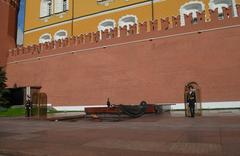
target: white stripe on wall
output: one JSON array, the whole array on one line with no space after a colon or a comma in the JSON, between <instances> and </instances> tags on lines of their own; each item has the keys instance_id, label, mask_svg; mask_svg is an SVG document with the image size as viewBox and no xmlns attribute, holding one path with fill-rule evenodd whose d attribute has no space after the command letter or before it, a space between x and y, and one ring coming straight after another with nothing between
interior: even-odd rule
<instances>
[{"instance_id":1,"label":"white stripe on wall","mask_svg":"<svg viewBox=\"0 0 240 156\"><path fill-rule=\"evenodd\" d=\"M105 107L108 105L93 105L89 106L54 106L52 107L58 111L84 111L85 108L94 107Z\"/></svg>"},{"instance_id":2,"label":"white stripe on wall","mask_svg":"<svg viewBox=\"0 0 240 156\"><path fill-rule=\"evenodd\" d=\"M55 27L58 26L59 26L73 22L72 21L71 19L70 21L66 21L52 25L44 27L43 27L36 29L24 32L24 34L27 34L42 30Z\"/></svg>"},{"instance_id":3,"label":"white stripe on wall","mask_svg":"<svg viewBox=\"0 0 240 156\"><path fill-rule=\"evenodd\" d=\"M202 108L205 109L225 109L240 108L240 101L228 101L224 102L206 102L202 103ZM93 105L89 106L85 105L86 106L54 106L52 107L58 111L84 111L84 108L95 107L106 107L106 105ZM184 109L184 103L179 103L171 105L171 110L180 110ZM47 105L49 106L52 104Z\"/></svg>"},{"instance_id":4,"label":"white stripe on wall","mask_svg":"<svg viewBox=\"0 0 240 156\"><path fill-rule=\"evenodd\" d=\"M240 108L240 101L228 101L224 102L206 102L202 103L202 109L227 109L236 108ZM172 105L171 108L171 110L180 110L184 109L184 103L177 103L176 105Z\"/></svg>"}]
</instances>

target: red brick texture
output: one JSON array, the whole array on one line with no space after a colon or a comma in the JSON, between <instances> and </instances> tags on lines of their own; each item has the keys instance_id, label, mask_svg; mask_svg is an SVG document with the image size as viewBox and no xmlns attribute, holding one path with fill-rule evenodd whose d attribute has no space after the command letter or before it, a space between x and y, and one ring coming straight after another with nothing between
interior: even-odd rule
<instances>
[{"instance_id":1,"label":"red brick texture","mask_svg":"<svg viewBox=\"0 0 240 156\"><path fill-rule=\"evenodd\" d=\"M16 21L17 15L16 17L17 11L17 5L16 1L6 0L0 0L0 17L1 21L0 28L0 66L5 66L7 61L8 51L11 48L15 47L16 39Z\"/></svg>"},{"instance_id":2,"label":"red brick texture","mask_svg":"<svg viewBox=\"0 0 240 156\"><path fill-rule=\"evenodd\" d=\"M239 49L240 33L240 18L236 17L218 21L217 20L206 23L202 21L198 24L193 25L189 24L184 27L175 26L171 29L163 30L155 30L156 26L151 32L147 32L145 27L138 32L144 32L136 35L134 30L132 34L124 33L124 27L120 32L125 35L118 38L108 39L106 38L102 41L91 40L91 34L87 36L88 43L83 44L84 40L80 37L72 38L62 41L20 49L13 49L9 56L7 70L9 87L18 86L42 86L41 91L47 93L49 102L55 105L81 105L104 104L109 96L111 102L121 104L139 104L143 99L150 103L176 103L183 102L184 92L184 86L189 82L193 81L198 83L202 92L202 101L240 101L240 53ZM165 28L170 28L174 26L168 26L168 20L161 20L161 26ZM176 24L178 18L173 18ZM141 27L147 26L142 24Z\"/></svg>"}]
</instances>

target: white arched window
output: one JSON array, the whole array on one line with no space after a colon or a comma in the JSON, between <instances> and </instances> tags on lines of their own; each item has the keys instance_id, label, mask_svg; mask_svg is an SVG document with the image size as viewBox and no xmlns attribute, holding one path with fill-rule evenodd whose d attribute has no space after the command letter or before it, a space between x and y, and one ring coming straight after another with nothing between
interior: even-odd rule
<instances>
[{"instance_id":1,"label":"white arched window","mask_svg":"<svg viewBox=\"0 0 240 156\"><path fill-rule=\"evenodd\" d=\"M115 21L112 19L107 19L99 23L98 27L98 31L103 31L107 29L107 30L114 29L114 28L116 25Z\"/></svg>"},{"instance_id":2,"label":"white arched window","mask_svg":"<svg viewBox=\"0 0 240 156\"><path fill-rule=\"evenodd\" d=\"M209 5L209 7L211 10L215 10L216 8L218 9L218 13L220 18L223 18L223 9L221 8L226 7L224 8L232 7L233 11L233 16L236 17L237 15L237 11L236 4L235 0L210 0Z\"/></svg>"},{"instance_id":3,"label":"white arched window","mask_svg":"<svg viewBox=\"0 0 240 156\"><path fill-rule=\"evenodd\" d=\"M52 12L53 8L53 5L52 0L41 0L40 9L40 17L44 17L49 16L51 15L53 11Z\"/></svg>"},{"instance_id":4,"label":"white arched window","mask_svg":"<svg viewBox=\"0 0 240 156\"><path fill-rule=\"evenodd\" d=\"M100 31L100 40L102 37L101 31L105 31L106 30L110 31L110 30L115 28L116 24L115 20L111 19L107 19L99 23L98 28L99 33Z\"/></svg>"},{"instance_id":5,"label":"white arched window","mask_svg":"<svg viewBox=\"0 0 240 156\"><path fill-rule=\"evenodd\" d=\"M185 25L185 21L184 14L186 15L190 15L188 14L192 13L192 17L193 21L192 21L193 23L196 22L197 18L197 12L201 13L202 12L205 10L205 6L204 6L203 2L199 1L191 1L181 6L180 11L181 26Z\"/></svg>"},{"instance_id":6,"label":"white arched window","mask_svg":"<svg viewBox=\"0 0 240 156\"><path fill-rule=\"evenodd\" d=\"M127 29L129 29L130 25L133 25L138 23L138 21L137 16L133 15L128 15L121 17L119 20L118 24L120 27L127 26Z\"/></svg>"},{"instance_id":7,"label":"white arched window","mask_svg":"<svg viewBox=\"0 0 240 156\"><path fill-rule=\"evenodd\" d=\"M63 12L68 10L68 0L55 0L55 13L58 13Z\"/></svg>"},{"instance_id":8,"label":"white arched window","mask_svg":"<svg viewBox=\"0 0 240 156\"><path fill-rule=\"evenodd\" d=\"M54 36L54 40L64 39L67 38L67 31L64 30L60 30L56 32Z\"/></svg>"},{"instance_id":9,"label":"white arched window","mask_svg":"<svg viewBox=\"0 0 240 156\"><path fill-rule=\"evenodd\" d=\"M39 43L51 42L52 39L51 34L47 33L42 35L41 35L39 39Z\"/></svg>"}]
</instances>

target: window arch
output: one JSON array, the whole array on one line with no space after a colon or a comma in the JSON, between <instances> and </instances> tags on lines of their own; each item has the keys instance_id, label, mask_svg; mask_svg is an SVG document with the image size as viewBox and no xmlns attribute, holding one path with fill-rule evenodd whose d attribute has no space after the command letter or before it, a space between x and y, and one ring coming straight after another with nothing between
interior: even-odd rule
<instances>
[{"instance_id":1,"label":"window arch","mask_svg":"<svg viewBox=\"0 0 240 156\"><path fill-rule=\"evenodd\" d=\"M210 0L209 5L209 7L211 10L215 10L217 8L218 10L219 18L223 18L223 9L221 8L226 7L224 8L232 7L233 11L233 16L237 17L235 16L237 16L237 11L236 4L235 0Z\"/></svg>"},{"instance_id":2,"label":"window arch","mask_svg":"<svg viewBox=\"0 0 240 156\"><path fill-rule=\"evenodd\" d=\"M107 29L107 30L114 29L114 28L116 25L116 24L115 20L111 19L107 19L99 23L98 28L99 31L103 31Z\"/></svg>"},{"instance_id":3,"label":"window arch","mask_svg":"<svg viewBox=\"0 0 240 156\"><path fill-rule=\"evenodd\" d=\"M54 12L57 13L63 12L68 10L68 0L55 0L55 8Z\"/></svg>"},{"instance_id":4,"label":"window arch","mask_svg":"<svg viewBox=\"0 0 240 156\"><path fill-rule=\"evenodd\" d=\"M39 43L42 43L49 42L53 39L52 38L51 34L47 33L42 35L41 35L39 39Z\"/></svg>"},{"instance_id":5,"label":"window arch","mask_svg":"<svg viewBox=\"0 0 240 156\"><path fill-rule=\"evenodd\" d=\"M98 26L98 30L100 33L100 39L102 39L102 35L101 31L105 31L106 30L110 31L110 30L115 28L116 24L115 20L111 19L107 19L102 21L101 21Z\"/></svg>"},{"instance_id":6,"label":"window arch","mask_svg":"<svg viewBox=\"0 0 240 156\"><path fill-rule=\"evenodd\" d=\"M204 6L203 2L199 1L192 1L190 2L189 2L181 6L180 11L181 26L185 25L185 21L184 14L189 15L191 13L192 13L193 23L196 22L197 16L197 12L203 12L205 10L205 6Z\"/></svg>"},{"instance_id":7,"label":"window arch","mask_svg":"<svg viewBox=\"0 0 240 156\"><path fill-rule=\"evenodd\" d=\"M56 40L63 39L67 38L67 31L63 30L60 30L56 32L54 36L55 41Z\"/></svg>"},{"instance_id":8,"label":"window arch","mask_svg":"<svg viewBox=\"0 0 240 156\"><path fill-rule=\"evenodd\" d=\"M53 11L53 7L52 0L41 0L40 7L40 17L44 17L49 16L51 15Z\"/></svg>"},{"instance_id":9,"label":"window arch","mask_svg":"<svg viewBox=\"0 0 240 156\"><path fill-rule=\"evenodd\" d=\"M122 17L119 19L118 25L121 27L126 26L127 26L127 29L129 29L131 24L132 25L133 25L138 23L138 19L137 16L133 15L127 15Z\"/></svg>"}]
</instances>

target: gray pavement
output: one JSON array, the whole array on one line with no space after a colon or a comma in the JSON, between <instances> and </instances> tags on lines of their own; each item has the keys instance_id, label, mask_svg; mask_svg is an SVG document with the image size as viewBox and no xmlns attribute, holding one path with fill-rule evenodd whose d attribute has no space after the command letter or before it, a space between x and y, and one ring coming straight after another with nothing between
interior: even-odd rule
<instances>
[{"instance_id":1,"label":"gray pavement","mask_svg":"<svg viewBox=\"0 0 240 156\"><path fill-rule=\"evenodd\" d=\"M184 113L180 111L160 114L161 115L150 114L134 119L125 118L119 122L109 122L109 120L102 120L103 122L89 118L79 118L78 120L60 121L56 122L50 121L45 121L29 120L22 118L0 118L0 156L129 156L144 156L148 155L159 156L159 155L168 156L240 156L240 110L223 110L221 111L205 111L201 117L189 118L183 117Z\"/></svg>"}]
</instances>

